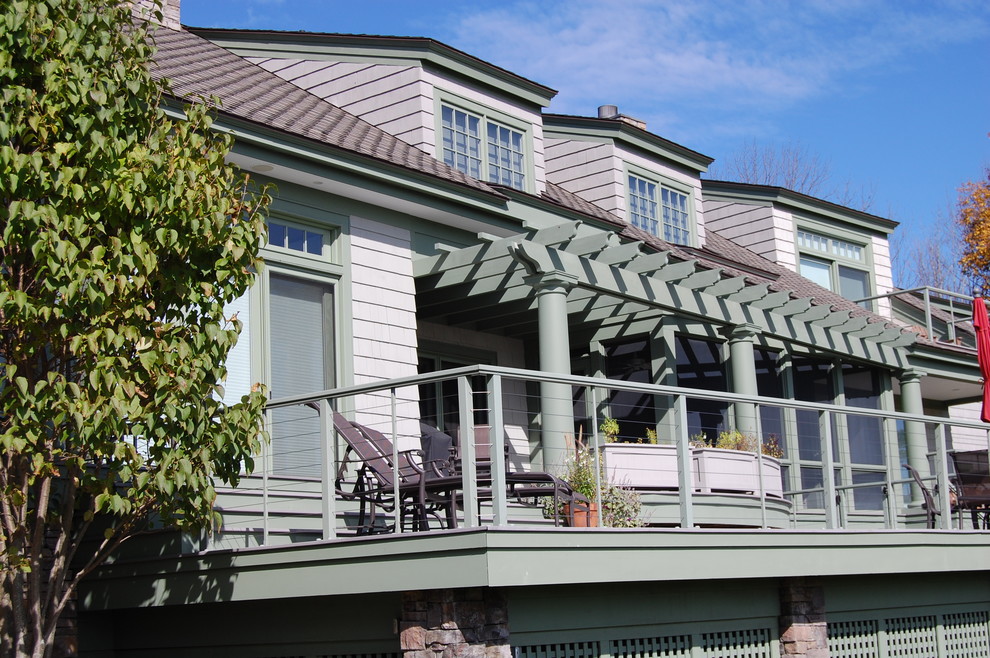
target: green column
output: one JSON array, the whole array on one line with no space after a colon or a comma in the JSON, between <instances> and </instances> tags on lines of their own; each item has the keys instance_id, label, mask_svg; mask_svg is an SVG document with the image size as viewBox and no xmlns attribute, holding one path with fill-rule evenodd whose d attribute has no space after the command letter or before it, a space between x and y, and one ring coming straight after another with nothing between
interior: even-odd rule
<instances>
[{"instance_id":1,"label":"green column","mask_svg":"<svg viewBox=\"0 0 990 658\"><path fill-rule=\"evenodd\" d=\"M923 478L931 475L928 457L928 442L925 424L917 422L905 422L905 438L908 463L917 470ZM919 415L924 415L924 407L921 389L921 379L926 373L913 369L903 370L899 377L901 405L901 412ZM923 497L919 488L912 483L912 495L911 506L921 506L923 502Z\"/></svg>"},{"instance_id":2,"label":"green column","mask_svg":"<svg viewBox=\"0 0 990 658\"><path fill-rule=\"evenodd\" d=\"M538 310L540 369L549 373L571 374L569 337L567 313L567 293L576 283L577 277L560 271L552 271L527 277L525 281L536 289ZM563 463L567 456L567 442L565 435L573 436L574 426L571 385L549 382L540 382L541 436L544 469L550 469Z\"/></svg>"},{"instance_id":3,"label":"green column","mask_svg":"<svg viewBox=\"0 0 990 658\"><path fill-rule=\"evenodd\" d=\"M754 349L754 340L761 330L757 325L747 323L726 328L722 333L728 337L729 353L729 375L731 379L733 392L746 395L758 395ZM757 432L756 406L751 404L738 403L734 404L734 417L735 429L745 434L756 436Z\"/></svg>"}]
</instances>

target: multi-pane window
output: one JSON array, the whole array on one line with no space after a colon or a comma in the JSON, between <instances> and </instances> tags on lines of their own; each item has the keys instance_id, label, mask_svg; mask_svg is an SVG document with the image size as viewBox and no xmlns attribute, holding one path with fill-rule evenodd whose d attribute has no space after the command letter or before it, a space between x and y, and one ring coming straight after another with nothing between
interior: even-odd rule
<instances>
[{"instance_id":1,"label":"multi-pane window","mask_svg":"<svg viewBox=\"0 0 990 658\"><path fill-rule=\"evenodd\" d=\"M444 105L441 110L441 123L442 133L441 156L446 164L472 177L521 189L525 186L524 136L522 132L480 116L450 106Z\"/></svg>"},{"instance_id":2,"label":"multi-pane window","mask_svg":"<svg viewBox=\"0 0 990 658\"><path fill-rule=\"evenodd\" d=\"M318 256L323 254L324 233L310 230L269 219L269 246L274 246Z\"/></svg>"},{"instance_id":3,"label":"multi-pane window","mask_svg":"<svg viewBox=\"0 0 990 658\"><path fill-rule=\"evenodd\" d=\"M800 274L821 286L834 291L851 300L858 300L872 295L869 280L870 272L863 268L867 267L865 248L861 245L805 230L797 230L797 244L800 250ZM872 308L871 302L861 302L865 308Z\"/></svg>"},{"instance_id":4,"label":"multi-pane window","mask_svg":"<svg viewBox=\"0 0 990 658\"><path fill-rule=\"evenodd\" d=\"M630 223L669 242L677 244L689 244L691 235L689 220L688 200L687 195L634 175L628 175L629 193Z\"/></svg>"}]
</instances>

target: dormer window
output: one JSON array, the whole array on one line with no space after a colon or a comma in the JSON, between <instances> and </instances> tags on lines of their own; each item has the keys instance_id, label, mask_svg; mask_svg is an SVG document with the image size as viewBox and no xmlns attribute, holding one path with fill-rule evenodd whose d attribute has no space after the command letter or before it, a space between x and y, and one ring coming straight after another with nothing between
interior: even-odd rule
<instances>
[{"instance_id":1,"label":"dormer window","mask_svg":"<svg viewBox=\"0 0 990 658\"><path fill-rule=\"evenodd\" d=\"M674 244L691 245L691 228L688 195L656 182L631 173L628 177L629 193L629 220L632 225Z\"/></svg>"},{"instance_id":2,"label":"dormer window","mask_svg":"<svg viewBox=\"0 0 990 658\"><path fill-rule=\"evenodd\" d=\"M483 113L473 113L444 103L441 107L441 157L446 164L474 178L525 190L526 181L525 170L525 132L493 120Z\"/></svg>"},{"instance_id":3,"label":"dormer window","mask_svg":"<svg viewBox=\"0 0 990 658\"><path fill-rule=\"evenodd\" d=\"M799 254L800 274L810 280L851 300L857 300L871 296L870 275L866 248L862 245L807 230L798 229L797 234L797 243ZM860 302L864 308L872 309L871 302Z\"/></svg>"}]
</instances>

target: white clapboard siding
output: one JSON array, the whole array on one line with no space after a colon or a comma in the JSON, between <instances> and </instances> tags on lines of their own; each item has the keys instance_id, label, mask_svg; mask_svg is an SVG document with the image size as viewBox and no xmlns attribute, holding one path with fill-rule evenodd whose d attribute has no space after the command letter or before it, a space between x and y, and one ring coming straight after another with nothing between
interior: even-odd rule
<instances>
[{"instance_id":1,"label":"white clapboard siding","mask_svg":"<svg viewBox=\"0 0 990 658\"><path fill-rule=\"evenodd\" d=\"M889 243L887 239L875 235L872 239L872 252L876 289L875 294L886 294L892 292L894 288ZM892 317L892 310L889 298L881 298L875 302L878 313L886 317Z\"/></svg>"},{"instance_id":2,"label":"white clapboard siding","mask_svg":"<svg viewBox=\"0 0 990 658\"><path fill-rule=\"evenodd\" d=\"M409 231L359 217L352 217L350 242L354 381L358 384L414 375L417 371L417 348L415 294L412 267ZM418 391L414 388L397 391L398 442L401 449L419 448ZM356 420L390 435L392 428L390 395L386 393L361 396L355 401Z\"/></svg>"},{"instance_id":3,"label":"white clapboard siding","mask_svg":"<svg viewBox=\"0 0 990 658\"><path fill-rule=\"evenodd\" d=\"M250 341L251 323L248 295L250 294L246 293L225 307L225 314L229 319L236 315L243 325L236 344L229 352L226 363L227 371L227 379L224 385L225 393L223 399L224 403L230 405L239 401L241 397L248 394L255 380L252 376L251 367Z\"/></svg>"},{"instance_id":4,"label":"white clapboard siding","mask_svg":"<svg viewBox=\"0 0 990 658\"><path fill-rule=\"evenodd\" d=\"M988 446L987 431L956 427L951 430L951 448L958 451L977 450L986 450ZM949 407L949 417L956 419L979 422L981 413L982 403L977 402Z\"/></svg>"},{"instance_id":5,"label":"white clapboard siding","mask_svg":"<svg viewBox=\"0 0 990 658\"><path fill-rule=\"evenodd\" d=\"M795 268L793 237L783 241L781 234L782 222L787 218L775 217L772 207L714 200L708 200L704 203L706 224L712 230L768 259L791 269ZM790 248L785 247L785 242L790 244Z\"/></svg>"},{"instance_id":6,"label":"white clapboard siding","mask_svg":"<svg viewBox=\"0 0 990 658\"><path fill-rule=\"evenodd\" d=\"M624 198L625 194L620 161L615 156L615 148L610 144L570 140L545 139L547 180L609 212L620 212L624 215L625 205Z\"/></svg>"},{"instance_id":7,"label":"white clapboard siding","mask_svg":"<svg viewBox=\"0 0 990 658\"><path fill-rule=\"evenodd\" d=\"M396 137L435 156L435 133L432 89L422 81L421 70L417 67L363 63L316 61L299 59L249 58L249 60L308 91L386 131Z\"/></svg>"}]
</instances>

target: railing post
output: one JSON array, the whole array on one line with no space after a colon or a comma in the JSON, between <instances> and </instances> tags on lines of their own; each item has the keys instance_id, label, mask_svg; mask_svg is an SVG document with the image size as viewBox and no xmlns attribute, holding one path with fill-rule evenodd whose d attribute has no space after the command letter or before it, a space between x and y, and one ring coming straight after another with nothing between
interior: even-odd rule
<instances>
[{"instance_id":1,"label":"railing post","mask_svg":"<svg viewBox=\"0 0 990 658\"><path fill-rule=\"evenodd\" d=\"M262 442L261 451L262 473L262 534L261 545L266 546L269 540L269 477L271 454L270 449L270 445L273 435L273 411L267 410L265 414L265 422L267 426L269 441Z\"/></svg>"},{"instance_id":2,"label":"railing post","mask_svg":"<svg viewBox=\"0 0 990 658\"><path fill-rule=\"evenodd\" d=\"M601 460L601 455L598 423L596 405L596 399L594 387L588 387L589 397L592 407L592 416L593 424L591 429L592 441L593 461L595 469L595 475L596 491L595 500L598 511L598 516L600 525L604 525L604 508L602 504Z\"/></svg>"},{"instance_id":3,"label":"railing post","mask_svg":"<svg viewBox=\"0 0 990 658\"><path fill-rule=\"evenodd\" d=\"M693 510L693 495L692 456L690 451L688 421L686 399L682 393L675 397L675 404L677 423L678 488L681 528L690 529L694 527Z\"/></svg>"},{"instance_id":4,"label":"railing post","mask_svg":"<svg viewBox=\"0 0 990 658\"><path fill-rule=\"evenodd\" d=\"M930 288L925 286L924 291L926 326L929 340L935 340L933 329L933 325L931 307L931 293Z\"/></svg>"},{"instance_id":5,"label":"railing post","mask_svg":"<svg viewBox=\"0 0 990 658\"><path fill-rule=\"evenodd\" d=\"M473 393L469 380L465 375L457 378L458 390L460 437L460 448L463 485L463 493L464 527L474 527L479 526L478 509L476 465L476 450L474 424L474 416ZM492 455L493 462L501 458L501 456ZM496 486L493 480L492 487Z\"/></svg>"},{"instance_id":6,"label":"railing post","mask_svg":"<svg viewBox=\"0 0 990 658\"><path fill-rule=\"evenodd\" d=\"M948 472L945 427L944 423L937 423L934 429L935 449L935 469L937 474L938 492L938 499L937 503L941 512L940 525L941 529L951 529L953 517L950 492L951 491L948 476Z\"/></svg>"},{"instance_id":7,"label":"railing post","mask_svg":"<svg viewBox=\"0 0 990 658\"><path fill-rule=\"evenodd\" d=\"M491 478L493 513L493 522L495 526L508 525L506 491L506 459L502 391L502 378L498 374L489 376L488 383L489 417L491 444Z\"/></svg>"},{"instance_id":8,"label":"railing post","mask_svg":"<svg viewBox=\"0 0 990 658\"><path fill-rule=\"evenodd\" d=\"M896 422L887 416L881 419L884 441L884 452L886 465L885 478L885 493L884 497L885 527L889 529L896 529L898 525L898 500L901 496L903 489L902 485L894 485L895 481L900 480L901 470L898 441L897 440L896 427L891 426Z\"/></svg>"},{"instance_id":9,"label":"railing post","mask_svg":"<svg viewBox=\"0 0 990 658\"><path fill-rule=\"evenodd\" d=\"M819 412L823 477L823 494L825 499L823 503L826 517L826 528L831 529L837 528L837 504L836 491L834 479L831 422L831 412L824 410Z\"/></svg>"},{"instance_id":10,"label":"railing post","mask_svg":"<svg viewBox=\"0 0 990 658\"><path fill-rule=\"evenodd\" d=\"M335 462L332 442L334 441L332 410L328 398L322 398L319 403L321 431L321 472L322 494L322 520L323 540L336 539L336 507L334 479L335 471Z\"/></svg>"},{"instance_id":11,"label":"railing post","mask_svg":"<svg viewBox=\"0 0 990 658\"><path fill-rule=\"evenodd\" d=\"M757 471L759 486L759 491L761 518L761 529L768 529L766 497L766 489L764 480L763 457L763 438L761 416L759 406L754 406L757 443L756 450L757 448Z\"/></svg>"},{"instance_id":12,"label":"railing post","mask_svg":"<svg viewBox=\"0 0 990 658\"><path fill-rule=\"evenodd\" d=\"M394 532L398 534L403 531L402 522L402 503L400 493L399 452L397 442L397 407L396 390L394 386L390 390L390 406L391 428L392 456L393 484L394 508Z\"/></svg>"}]
</instances>

